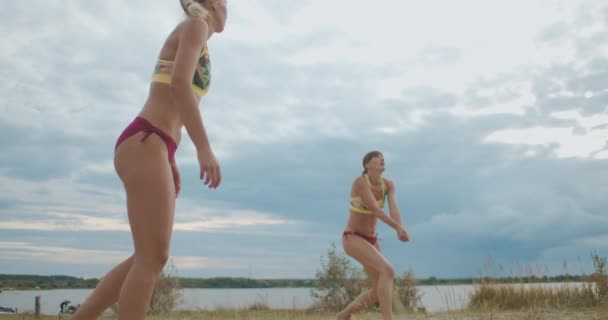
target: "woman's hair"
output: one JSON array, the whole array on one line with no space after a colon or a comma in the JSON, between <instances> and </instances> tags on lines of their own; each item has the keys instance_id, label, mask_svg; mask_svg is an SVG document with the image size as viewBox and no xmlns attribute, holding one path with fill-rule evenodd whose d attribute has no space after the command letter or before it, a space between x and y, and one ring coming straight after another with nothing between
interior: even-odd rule
<instances>
[{"instance_id":1,"label":"woman's hair","mask_svg":"<svg viewBox=\"0 0 608 320\"><path fill-rule=\"evenodd\" d=\"M372 158L382 156L382 153L379 151L370 151L364 156L362 162L364 170L362 173L362 174L366 174L367 172L367 168L365 168L365 166Z\"/></svg>"},{"instance_id":2,"label":"woman's hair","mask_svg":"<svg viewBox=\"0 0 608 320\"><path fill-rule=\"evenodd\" d=\"M191 17L205 19L209 15L209 11L205 7L203 4L206 0L180 0L180 3L184 11L187 15Z\"/></svg>"}]
</instances>

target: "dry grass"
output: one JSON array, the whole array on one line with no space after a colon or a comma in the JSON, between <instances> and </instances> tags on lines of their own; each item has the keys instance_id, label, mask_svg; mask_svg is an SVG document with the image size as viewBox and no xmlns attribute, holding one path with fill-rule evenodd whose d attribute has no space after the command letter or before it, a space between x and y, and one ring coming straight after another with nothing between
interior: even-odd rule
<instances>
[{"instance_id":1,"label":"dry grass","mask_svg":"<svg viewBox=\"0 0 608 320\"><path fill-rule=\"evenodd\" d=\"M485 309L487 310L465 311L453 311L446 313L435 314L428 318L434 320L608 320L608 307L597 307L593 308L563 309L537 308L532 308L527 310L511 311Z\"/></svg>"},{"instance_id":2,"label":"dry grass","mask_svg":"<svg viewBox=\"0 0 608 320\"><path fill-rule=\"evenodd\" d=\"M561 284L556 287L544 286L527 286L523 284L514 285L510 284L506 285L486 283L477 284L469 302L469 307L474 309L479 308L495 308L499 310L512 310L536 308L555 309L595 307L598 303L594 288L591 283L573 284Z\"/></svg>"},{"instance_id":3,"label":"dry grass","mask_svg":"<svg viewBox=\"0 0 608 320\"><path fill-rule=\"evenodd\" d=\"M548 310L568 310L579 308L608 307L608 275L606 271L606 259L594 253L592 259L596 271L582 283L563 283L557 286L541 285L526 285L523 280L518 285L496 283L483 277L477 283L468 303L469 309L486 309L490 308L498 310L531 310L535 309Z\"/></svg>"},{"instance_id":4,"label":"dry grass","mask_svg":"<svg viewBox=\"0 0 608 320\"><path fill-rule=\"evenodd\" d=\"M394 315L394 320L608 320L608 307L598 307L594 308L570 309L561 310L553 309L533 309L525 311L504 311L488 310L466 311L455 311L425 315L421 313L413 314L398 314ZM336 316L332 313L323 313L308 311L278 310L220 310L217 311L176 312L148 317L149 320L254 320L334 320ZM47 316L36 318L31 314L23 314L19 315L0 315L0 320L56 320L58 316ZM379 313L370 312L354 316L352 320L375 320L381 318ZM104 317L109 320L115 317Z\"/></svg>"}]
</instances>

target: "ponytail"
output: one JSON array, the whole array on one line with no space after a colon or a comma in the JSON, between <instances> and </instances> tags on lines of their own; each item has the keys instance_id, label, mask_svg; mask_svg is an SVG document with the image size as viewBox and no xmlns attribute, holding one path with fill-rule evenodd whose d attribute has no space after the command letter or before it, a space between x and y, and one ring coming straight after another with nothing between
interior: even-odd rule
<instances>
[{"instance_id":1,"label":"ponytail","mask_svg":"<svg viewBox=\"0 0 608 320\"><path fill-rule=\"evenodd\" d=\"M194 0L180 0L182 6L186 14L190 17L203 19L207 18L209 14L208 10L200 3Z\"/></svg>"}]
</instances>

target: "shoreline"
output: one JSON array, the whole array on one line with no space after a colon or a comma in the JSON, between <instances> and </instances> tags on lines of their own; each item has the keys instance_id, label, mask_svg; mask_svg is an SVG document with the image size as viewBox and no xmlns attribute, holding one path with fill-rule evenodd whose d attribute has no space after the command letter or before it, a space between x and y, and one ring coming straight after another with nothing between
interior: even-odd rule
<instances>
[{"instance_id":1,"label":"shoreline","mask_svg":"<svg viewBox=\"0 0 608 320\"><path fill-rule=\"evenodd\" d=\"M197 287L191 286L183 286L179 289L210 289L208 290L217 289L314 289L314 286L245 286L241 287L237 286L201 286ZM0 294L4 292L19 291L33 291L38 290L42 291L53 290L87 290L94 289L95 286L88 287L76 286L66 286L64 287L28 287L22 288L4 287L0 287ZM495 282L492 284L499 285L531 285L540 284L538 285L547 284L575 284L593 282L585 279L577 280L562 281L535 281ZM416 286L419 287L454 286L474 286L481 283L477 280L472 282L457 282L423 283L417 282Z\"/></svg>"},{"instance_id":2,"label":"shoreline","mask_svg":"<svg viewBox=\"0 0 608 320\"><path fill-rule=\"evenodd\" d=\"M428 313L394 313L395 320L490 320L518 320L525 319L548 320L608 320L608 306L589 308L572 308L550 309L536 308L528 310L505 311L497 310L457 310ZM288 319L299 320L335 320L335 312L322 312L311 310L302 311L296 310L241 310L225 309L216 311L179 311L163 314L149 315L146 319L157 320L163 319L174 320L187 320L202 319L225 320L261 319L270 320ZM57 319L57 315L44 315L37 318L31 313L22 313L18 314L0 314L0 319L12 320L47 319ZM361 320L377 319L380 314L377 310L356 314L356 319ZM106 314L99 319L116 319L114 315Z\"/></svg>"}]
</instances>

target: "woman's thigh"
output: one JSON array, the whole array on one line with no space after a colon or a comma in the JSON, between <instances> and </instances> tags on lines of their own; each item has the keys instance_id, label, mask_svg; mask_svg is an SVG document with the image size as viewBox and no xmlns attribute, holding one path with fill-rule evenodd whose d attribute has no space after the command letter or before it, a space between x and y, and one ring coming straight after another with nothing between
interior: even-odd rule
<instances>
[{"instance_id":1,"label":"woman's thigh","mask_svg":"<svg viewBox=\"0 0 608 320\"><path fill-rule=\"evenodd\" d=\"M145 133L138 133L123 142L116 151L115 162L116 170L120 177L126 190L128 217L134 241L136 257L141 254L167 254L172 231L175 203L175 192L171 168L168 160L166 144L157 134L152 134L143 141L140 141Z\"/></svg>"}]
</instances>

